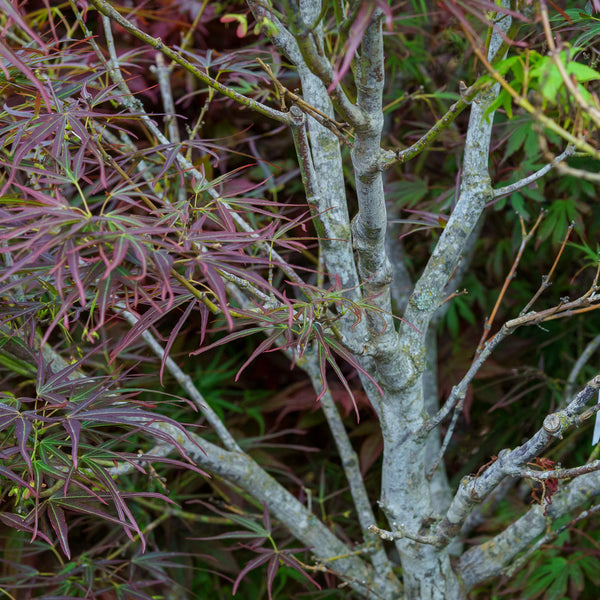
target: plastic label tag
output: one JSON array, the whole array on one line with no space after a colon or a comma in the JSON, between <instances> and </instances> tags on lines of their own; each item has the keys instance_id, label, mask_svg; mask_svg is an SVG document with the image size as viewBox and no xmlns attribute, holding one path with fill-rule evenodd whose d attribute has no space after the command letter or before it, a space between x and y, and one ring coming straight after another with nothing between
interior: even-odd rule
<instances>
[{"instance_id":1,"label":"plastic label tag","mask_svg":"<svg viewBox=\"0 0 600 600\"><path fill-rule=\"evenodd\" d=\"M595 424L594 428L593 435L592 445L596 445L600 440L600 411L596 413ZM598 402L600 405L600 390L599 388L598 397Z\"/></svg>"}]
</instances>

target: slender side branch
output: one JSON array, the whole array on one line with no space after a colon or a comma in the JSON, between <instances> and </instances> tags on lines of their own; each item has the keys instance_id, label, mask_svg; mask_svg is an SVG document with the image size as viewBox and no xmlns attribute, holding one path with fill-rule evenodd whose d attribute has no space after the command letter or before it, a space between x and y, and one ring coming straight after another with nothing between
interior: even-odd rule
<instances>
[{"instance_id":1,"label":"slender side branch","mask_svg":"<svg viewBox=\"0 0 600 600\"><path fill-rule=\"evenodd\" d=\"M547 534L550 541L554 532L549 530L549 524L574 511L577 507L585 505L600 495L600 472L597 471L580 476L553 495L552 503L545 506L535 505L520 518L506 528L503 532L481 544L466 551L459 559L457 567L466 590L470 589L488 579L500 575L516 556L531 545L538 536L544 535L534 547L539 547ZM526 558L533 549L532 547L522 558ZM520 565L516 562L515 569Z\"/></svg>"},{"instance_id":2,"label":"slender side branch","mask_svg":"<svg viewBox=\"0 0 600 600\"><path fill-rule=\"evenodd\" d=\"M204 83L229 98L267 117L283 123L287 123L287 116L283 113L267 106L251 98L245 96L222 84L205 73L162 42L161 38L155 38L142 31L118 12L105 0L90 0L91 4L102 14L119 24L133 35L157 50L192 74Z\"/></svg>"},{"instance_id":3,"label":"slender side branch","mask_svg":"<svg viewBox=\"0 0 600 600\"><path fill-rule=\"evenodd\" d=\"M486 469L481 475L464 477L446 515L438 525L435 532L449 543L456 536L474 505L484 500L502 480L507 475L517 473L530 461L541 454L548 445L556 439L562 437L563 433L572 426L581 422L580 414L591 399L595 396L600 385L600 374L588 382L586 386L564 410L548 415L544 420L543 427L526 442L512 451L507 449L500 451L497 460Z\"/></svg>"},{"instance_id":4,"label":"slender side branch","mask_svg":"<svg viewBox=\"0 0 600 600\"><path fill-rule=\"evenodd\" d=\"M476 374L488 358L499 343L512 332L504 325L499 332L486 344L473 361L468 371L460 382L452 388L450 395L442 407L436 415L426 421L423 425L419 435L426 436L429 432L440 424L450 413L457 404L463 402L469 385Z\"/></svg>"},{"instance_id":5,"label":"slender side branch","mask_svg":"<svg viewBox=\"0 0 600 600\"><path fill-rule=\"evenodd\" d=\"M520 313L520 315L526 314L545 290L551 285L552 276L557 266L561 256L574 229L576 223L571 222L563 239L563 241L559 250L555 257L554 261L549 272L542 277L542 283L534 295Z\"/></svg>"},{"instance_id":6,"label":"slender side branch","mask_svg":"<svg viewBox=\"0 0 600 600\"><path fill-rule=\"evenodd\" d=\"M320 398L321 407L327 419L332 436L336 444L343 469L348 482L365 541L374 547L371 558L376 570L395 580L391 564L383 548L373 535L372 528L375 519L359 467L359 462L332 396L328 387ZM323 386L318 363L314 352L302 362L302 367L309 376L315 390L318 394Z\"/></svg>"},{"instance_id":7,"label":"slender side branch","mask_svg":"<svg viewBox=\"0 0 600 600\"><path fill-rule=\"evenodd\" d=\"M462 112L483 89L484 86L478 85L474 85L461 92L459 100L452 105L447 111L422 137L409 147L402 150L385 150L381 155L375 167L378 169L387 169L398 164L403 164L409 160L417 156L424 150L429 147L432 143L443 131L447 129Z\"/></svg>"},{"instance_id":8,"label":"slender side branch","mask_svg":"<svg viewBox=\"0 0 600 600\"><path fill-rule=\"evenodd\" d=\"M292 34L296 41L305 63L308 67L322 82L327 88L333 83L333 72L330 62L318 50L314 40L314 36L304 22L297 0L286 0L285 4L287 17L289 21ZM348 123L356 128L361 127L365 121L365 116L359 108L351 102L339 84L331 92L332 100L337 110Z\"/></svg>"},{"instance_id":9,"label":"slender side branch","mask_svg":"<svg viewBox=\"0 0 600 600\"><path fill-rule=\"evenodd\" d=\"M576 150L575 146L573 144L569 143L564 151L559 155L553 158L550 163L546 165L534 173L522 179L507 186L493 190L493 198L501 198L531 184L545 175L553 168L559 168L560 164L567 158L575 154Z\"/></svg>"},{"instance_id":10,"label":"slender side branch","mask_svg":"<svg viewBox=\"0 0 600 600\"><path fill-rule=\"evenodd\" d=\"M145 342L161 361L165 361L166 368L194 402L198 409L203 414L225 446L228 450L232 451L243 452L224 424L207 402L194 384L190 376L183 372L173 359L169 357L165 358L165 351L149 330L144 330L141 335ZM119 313L132 327L138 323L138 319L133 314L126 310Z\"/></svg>"},{"instance_id":11,"label":"slender side branch","mask_svg":"<svg viewBox=\"0 0 600 600\"><path fill-rule=\"evenodd\" d=\"M505 279L502 287L495 304L489 317L485 319L484 330L478 346L478 352L488 336L500 306L503 300L507 290L516 273L517 268L526 247L544 217L545 213L541 212L532 228L527 232L525 228L525 222L523 218L519 217L521 228L522 238L520 246L509 272Z\"/></svg>"},{"instance_id":12,"label":"slender side branch","mask_svg":"<svg viewBox=\"0 0 600 600\"><path fill-rule=\"evenodd\" d=\"M545 481L549 479L571 479L580 475L600 470L600 460L596 460L586 464L574 468L561 469L563 468L542 471L533 469L517 468L507 474L513 477L520 477L530 479L537 481ZM583 422L584 418L588 418L597 412L598 407L595 407L589 411L590 414L582 415L579 420Z\"/></svg>"},{"instance_id":13,"label":"slender side branch","mask_svg":"<svg viewBox=\"0 0 600 600\"><path fill-rule=\"evenodd\" d=\"M582 369L600 345L600 334L598 334L589 342L577 360L570 373L567 380L566 393L565 402L573 391L573 389L577 378Z\"/></svg>"},{"instance_id":14,"label":"slender side branch","mask_svg":"<svg viewBox=\"0 0 600 600\"><path fill-rule=\"evenodd\" d=\"M180 143L179 129L178 129L174 103L170 81L170 69L166 65L162 54L157 53L155 57L156 65L151 65L151 70L156 74L160 89L165 113L165 122L167 126L168 136L171 141L176 144Z\"/></svg>"}]
</instances>

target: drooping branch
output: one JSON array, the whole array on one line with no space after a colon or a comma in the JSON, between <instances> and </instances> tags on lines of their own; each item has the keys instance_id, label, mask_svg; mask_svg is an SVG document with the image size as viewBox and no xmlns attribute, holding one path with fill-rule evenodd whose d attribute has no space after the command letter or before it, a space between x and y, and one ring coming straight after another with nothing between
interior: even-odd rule
<instances>
[{"instance_id":1,"label":"drooping branch","mask_svg":"<svg viewBox=\"0 0 600 600\"><path fill-rule=\"evenodd\" d=\"M110 21L110 17L104 15L103 19L108 50L110 55L109 70L111 77L123 92L122 103L128 108L137 112L144 123L161 144L169 145L171 143L160 130L156 124L147 114L141 102L133 95L122 76L115 48ZM227 203L210 184L203 173L197 169L189 159L180 151L176 155L176 159L187 177L192 178L195 186L203 187L212 198L222 203L224 207L229 208ZM278 252L269 245L258 242L263 248L265 253L277 264L292 281L301 284L302 280L291 266L280 256ZM237 226L252 237L259 238L252 226L248 223L235 211L231 210L230 214ZM80 22L87 36L91 34L81 19ZM285 123L290 118L285 114ZM247 282L243 285L251 286L251 283Z\"/></svg>"},{"instance_id":2,"label":"drooping branch","mask_svg":"<svg viewBox=\"0 0 600 600\"><path fill-rule=\"evenodd\" d=\"M178 445L198 467L219 476L249 493L259 504L264 503L276 518L280 520L298 540L311 549L315 557L325 564L362 597L401 600L397 582L375 571L332 533L323 523L251 458L242 451L223 424L202 397L189 377L184 376L173 360L167 359L166 367L191 397L215 429L225 445L231 449L226 450L183 428L158 420L148 426L156 432L156 446L143 458L163 456L174 448L167 440L176 440ZM66 369L70 366L54 349L44 343L41 347L45 360L58 370ZM157 356L163 357L164 351L150 333L143 338ZM134 467L131 463L124 463L122 469L118 465L113 472L115 476L128 472ZM72 368L67 376L71 379L79 379L86 376L80 369ZM132 324L138 321L135 316L126 313L120 313ZM16 342L10 347L20 348ZM37 343L41 343L41 337L37 336Z\"/></svg>"}]
</instances>

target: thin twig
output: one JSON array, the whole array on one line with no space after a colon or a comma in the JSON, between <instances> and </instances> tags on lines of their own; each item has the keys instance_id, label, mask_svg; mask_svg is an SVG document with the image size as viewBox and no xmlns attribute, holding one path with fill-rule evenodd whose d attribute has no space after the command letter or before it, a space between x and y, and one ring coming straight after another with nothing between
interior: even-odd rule
<instances>
[{"instance_id":1,"label":"thin twig","mask_svg":"<svg viewBox=\"0 0 600 600\"><path fill-rule=\"evenodd\" d=\"M162 54L158 53L155 56L156 65L150 65L150 70L156 74L165 111L165 115L164 119L167 126L168 136L172 143L177 144L181 142L175 111L175 107L173 97L170 81L170 74L169 69L166 65Z\"/></svg>"},{"instance_id":2,"label":"thin twig","mask_svg":"<svg viewBox=\"0 0 600 600\"><path fill-rule=\"evenodd\" d=\"M160 359L165 361L165 367L186 392L193 401L199 410L205 417L228 450L232 451L243 452L229 431L215 412L206 401L193 382L190 376L183 372L177 364L169 357L165 357L165 351L148 329L145 329L141 335L145 342ZM133 327L137 325L139 319L127 310L123 310L118 313Z\"/></svg>"},{"instance_id":3,"label":"thin twig","mask_svg":"<svg viewBox=\"0 0 600 600\"><path fill-rule=\"evenodd\" d=\"M551 279L570 236L575 226L575 222L571 222L563 239L563 241L559 250L555 257L554 261L549 272L542 277L542 283L534 295L523 309L520 314L524 314L527 313L539 297L551 284Z\"/></svg>"},{"instance_id":4,"label":"thin twig","mask_svg":"<svg viewBox=\"0 0 600 600\"><path fill-rule=\"evenodd\" d=\"M422 544L432 545L436 546L440 544L440 538L434 535L424 535L408 532L403 524L393 523L395 531L384 530L374 525L369 526L370 532L379 536L382 540L391 541L406 538Z\"/></svg>"},{"instance_id":5,"label":"thin twig","mask_svg":"<svg viewBox=\"0 0 600 600\"><path fill-rule=\"evenodd\" d=\"M529 185L547 174L553 167L560 171L563 167L562 163L567 158L575 154L576 148L573 144L569 143L564 151L560 154L551 158L549 163L534 173L518 181L504 187L493 190L493 197L497 199L512 193Z\"/></svg>"},{"instance_id":6,"label":"thin twig","mask_svg":"<svg viewBox=\"0 0 600 600\"><path fill-rule=\"evenodd\" d=\"M408 148L394 151L390 150L384 150L377 164L377 169L387 169L397 164L403 164L418 155L428 147L445 130L454 122L456 118L473 100L485 87L473 85L461 92L459 100L453 104L441 118L418 140Z\"/></svg>"},{"instance_id":7,"label":"thin twig","mask_svg":"<svg viewBox=\"0 0 600 600\"><path fill-rule=\"evenodd\" d=\"M333 132L343 144L352 147L352 144L345 135L352 135L352 132L347 123L336 121L318 109L306 102L303 98L286 88L275 76L270 66L257 57L257 61L273 82L276 91L282 102L282 111L286 108L285 101L286 98L293 104L312 117L323 126Z\"/></svg>"},{"instance_id":8,"label":"thin twig","mask_svg":"<svg viewBox=\"0 0 600 600\"><path fill-rule=\"evenodd\" d=\"M504 571L507 577L512 578L516 572L529 562L530 557L541 548L556 540L563 532L569 529L581 521L600 513L600 503L584 511L566 524L554 530L548 531L510 566Z\"/></svg>"},{"instance_id":9,"label":"thin twig","mask_svg":"<svg viewBox=\"0 0 600 600\"><path fill-rule=\"evenodd\" d=\"M503 300L505 294L510 284L516 273L517 267L522 257L525 248L545 215L545 213L541 211L535 223L529 232L526 231L524 219L519 217L521 226L522 238L520 246L511 268L505 279L501 290L499 294L490 316L486 319L482 336L479 343L477 352L481 351L483 345L489 334L499 308Z\"/></svg>"},{"instance_id":10,"label":"thin twig","mask_svg":"<svg viewBox=\"0 0 600 600\"><path fill-rule=\"evenodd\" d=\"M579 475L600 470L600 460L596 460L577 467L565 469L557 469L540 471L532 469L527 469L523 468L515 469L507 473L509 476L518 477L540 481L545 481L549 479L571 479ZM584 415L579 418L582 420ZM595 408L593 415L597 410Z\"/></svg>"},{"instance_id":11,"label":"thin twig","mask_svg":"<svg viewBox=\"0 0 600 600\"><path fill-rule=\"evenodd\" d=\"M173 62L177 63L204 83L236 102L274 120L286 123L287 119L286 115L238 92L222 84L185 59L180 54L164 44L160 38L154 38L141 30L118 12L104 0L89 0L91 4L102 14L120 25L134 36L162 53Z\"/></svg>"},{"instance_id":12,"label":"thin twig","mask_svg":"<svg viewBox=\"0 0 600 600\"><path fill-rule=\"evenodd\" d=\"M598 279L600 275L600 259L592 285L583 295L575 300L562 299L556 306L537 312L533 311L520 315L516 318L506 322L497 333L478 350L469 370L458 385L454 386L448 398L436 415L425 422L418 435L426 435L443 421L459 403L461 407L468 387L473 378L498 344L515 331L518 327L530 325L538 325L543 322L560 318L569 317L580 313L600 309L600 294L596 293L598 289ZM436 464L442 459L440 455Z\"/></svg>"},{"instance_id":13,"label":"thin twig","mask_svg":"<svg viewBox=\"0 0 600 600\"><path fill-rule=\"evenodd\" d=\"M566 396L565 400L567 400L574 388L577 377L582 369L600 345L600 334L598 334L588 343L583 351L580 355L568 376L566 390Z\"/></svg>"}]
</instances>

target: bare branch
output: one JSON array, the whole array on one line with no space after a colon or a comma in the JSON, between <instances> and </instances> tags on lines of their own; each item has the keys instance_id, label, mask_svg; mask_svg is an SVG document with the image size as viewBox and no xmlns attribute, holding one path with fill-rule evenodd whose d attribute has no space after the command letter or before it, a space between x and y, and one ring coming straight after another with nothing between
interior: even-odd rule
<instances>
[{"instance_id":1,"label":"bare branch","mask_svg":"<svg viewBox=\"0 0 600 600\"><path fill-rule=\"evenodd\" d=\"M585 505L598 496L600 492L600 473L596 471L579 477L553 495L551 504L545 506L535 505L524 515L506 528L503 532L485 542L466 551L459 560L458 568L466 589L469 589L490 578L501 574L507 565L521 552L527 548L541 535L549 535L552 540L552 531L548 530L549 525L579 507ZM516 569L520 563L516 563Z\"/></svg>"},{"instance_id":2,"label":"bare branch","mask_svg":"<svg viewBox=\"0 0 600 600\"><path fill-rule=\"evenodd\" d=\"M600 334L594 337L586 346L574 365L568 377L567 382L565 402L569 399L575 385L576 379L583 368L600 345Z\"/></svg>"},{"instance_id":3,"label":"bare branch","mask_svg":"<svg viewBox=\"0 0 600 600\"><path fill-rule=\"evenodd\" d=\"M588 403L595 395L600 387L600 374L588 382L586 386L564 410L548 415L544 420L543 427L526 442L513 450L503 450L498 454L498 458L481 475L464 477L446 515L436 528L436 534L444 538L449 542L456 536L474 505L485 499L506 475L512 475L533 459L541 454L546 447L572 426L581 422L580 414Z\"/></svg>"},{"instance_id":4,"label":"bare branch","mask_svg":"<svg viewBox=\"0 0 600 600\"><path fill-rule=\"evenodd\" d=\"M484 330L480 341L478 345L479 352L489 334L499 308L503 300L507 290L516 273L517 268L525 249L543 218L545 213L541 212L531 229L527 232L525 228L525 222L523 218L519 217L521 228L522 238L521 243L510 270L505 279L503 285L490 315L486 320L484 326ZM534 299L528 303L526 309L521 312L526 312L528 307L530 307L544 288L547 281L543 280L542 285Z\"/></svg>"},{"instance_id":5,"label":"bare branch","mask_svg":"<svg viewBox=\"0 0 600 600\"><path fill-rule=\"evenodd\" d=\"M102 14L120 25L136 37L162 53L168 58L196 77L205 84L242 105L247 107L269 118L282 122L287 122L287 115L267 106L253 99L249 98L222 84L205 73L169 47L164 45L160 38L154 38L142 31L119 13L105 0L90 0L91 4Z\"/></svg>"},{"instance_id":6,"label":"bare branch","mask_svg":"<svg viewBox=\"0 0 600 600\"><path fill-rule=\"evenodd\" d=\"M327 419L332 436L336 444L343 469L347 479L365 541L369 544L374 544L375 548L372 551L371 559L377 571L395 580L395 576L392 571L392 566L383 548L375 542L371 527L375 520L362 476L360 472L358 458L352 446L338 410L334 402L330 390L326 389L320 400L321 407ZM317 394L323 386L319 366L315 356L313 352L302 364L302 368L309 376Z\"/></svg>"},{"instance_id":7,"label":"bare branch","mask_svg":"<svg viewBox=\"0 0 600 600\"><path fill-rule=\"evenodd\" d=\"M175 109L170 81L170 70L165 64L162 54L157 53L155 57L156 64L151 66L151 70L156 74L158 80L165 111L165 122L167 126L168 137L172 142L177 144L181 142L177 123Z\"/></svg>"},{"instance_id":8,"label":"bare branch","mask_svg":"<svg viewBox=\"0 0 600 600\"><path fill-rule=\"evenodd\" d=\"M292 34L296 40L298 48L306 65L320 80L327 88L333 83L333 72L330 62L319 51L314 40L313 33L307 26L303 20L298 0L285 0L286 13L289 21ZM359 108L350 101L339 84L332 91L332 100L337 110L347 122L355 128L360 127L364 124L364 116Z\"/></svg>"},{"instance_id":9,"label":"bare branch","mask_svg":"<svg viewBox=\"0 0 600 600\"><path fill-rule=\"evenodd\" d=\"M551 162L534 173L522 179L507 186L493 190L493 198L500 198L525 187L536 181L548 173L553 168L560 169L564 167L560 164L566 159L576 153L576 147L572 144L568 144L566 149L562 153L551 160Z\"/></svg>"},{"instance_id":10,"label":"bare branch","mask_svg":"<svg viewBox=\"0 0 600 600\"><path fill-rule=\"evenodd\" d=\"M459 100L450 106L446 113L418 140L408 148L394 151L390 150L385 150L382 154L375 168L380 169L387 169L398 164L403 164L409 160L417 156L432 144L435 139L454 122L456 118L473 100L483 88L483 86L474 85L461 91Z\"/></svg>"},{"instance_id":11,"label":"bare branch","mask_svg":"<svg viewBox=\"0 0 600 600\"><path fill-rule=\"evenodd\" d=\"M423 544L433 545L434 546L439 544L440 539L434 536L426 536L408 532L403 524L393 523L395 530L390 531L382 529L374 525L369 526L369 530L373 533L379 536L382 540L391 541L405 538Z\"/></svg>"},{"instance_id":12,"label":"bare branch","mask_svg":"<svg viewBox=\"0 0 600 600\"><path fill-rule=\"evenodd\" d=\"M600 470L600 460L596 460L586 464L572 468L561 469L561 468L541 471L533 469L517 468L507 474L513 477L520 477L534 480L535 481L546 481L549 479L571 479L580 475ZM585 418L588 418L597 412L598 407L594 407ZM584 421L583 416L579 420Z\"/></svg>"}]
</instances>

